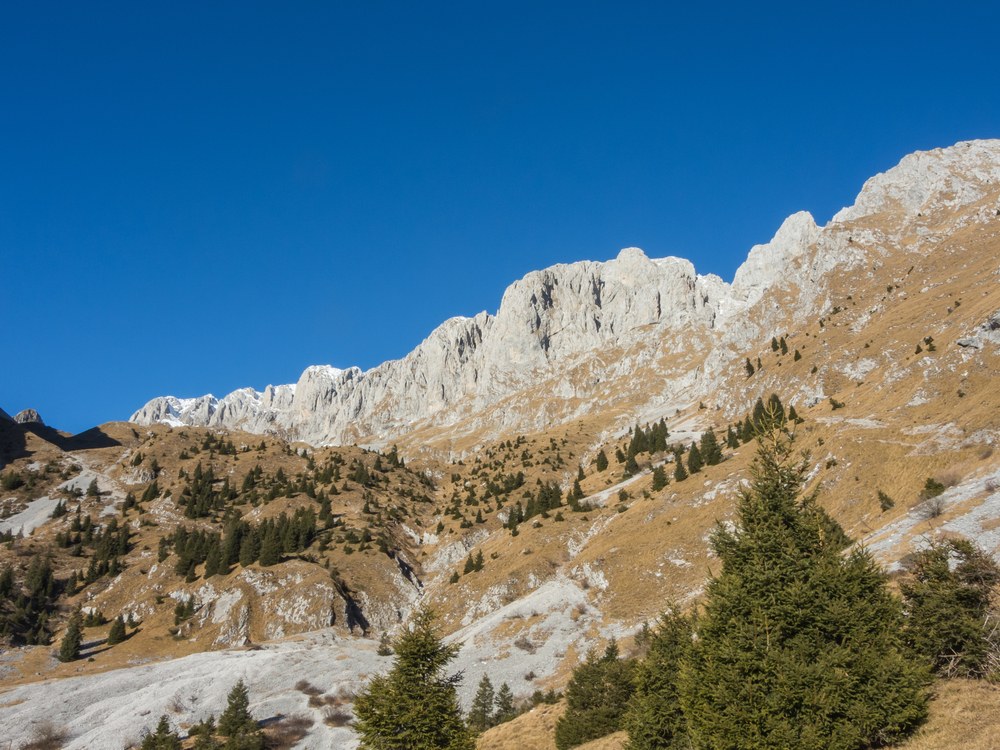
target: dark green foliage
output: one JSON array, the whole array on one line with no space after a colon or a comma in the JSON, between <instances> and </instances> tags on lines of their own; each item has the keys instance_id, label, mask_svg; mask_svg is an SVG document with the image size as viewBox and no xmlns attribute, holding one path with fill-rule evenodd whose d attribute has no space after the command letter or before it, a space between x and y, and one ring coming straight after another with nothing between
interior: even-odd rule
<instances>
[{"instance_id":1,"label":"dark green foliage","mask_svg":"<svg viewBox=\"0 0 1000 750\"><path fill-rule=\"evenodd\" d=\"M736 450L740 445L739 436L731 424L727 430L726 441L727 447Z\"/></svg>"},{"instance_id":2,"label":"dark green foliage","mask_svg":"<svg viewBox=\"0 0 1000 750\"><path fill-rule=\"evenodd\" d=\"M608 735L620 729L625 710L634 690L634 662L620 659L616 644L612 642L601 657L591 652L585 662L575 669L566 689L567 710L556 724L555 742L558 750L566 750L594 739Z\"/></svg>"},{"instance_id":3,"label":"dark green foliage","mask_svg":"<svg viewBox=\"0 0 1000 750\"><path fill-rule=\"evenodd\" d=\"M696 443L692 442L688 451L687 468L690 474L694 474L700 471L704 464L700 449Z\"/></svg>"},{"instance_id":4,"label":"dark green foliage","mask_svg":"<svg viewBox=\"0 0 1000 750\"><path fill-rule=\"evenodd\" d=\"M607 456L602 448L597 455L595 462L595 464L597 471L602 472L607 469L609 464Z\"/></svg>"},{"instance_id":5,"label":"dark green foliage","mask_svg":"<svg viewBox=\"0 0 1000 750\"><path fill-rule=\"evenodd\" d=\"M940 496L946 489L944 484L931 477L928 477L920 494L920 498L925 500Z\"/></svg>"},{"instance_id":6,"label":"dark green foliage","mask_svg":"<svg viewBox=\"0 0 1000 750\"><path fill-rule=\"evenodd\" d=\"M264 738L256 720L249 711L249 699L248 690L244 682L240 679L231 690L228 696L227 707L220 717L218 723L218 733L230 739L224 747L242 750L264 750Z\"/></svg>"},{"instance_id":7,"label":"dark green foliage","mask_svg":"<svg viewBox=\"0 0 1000 750\"><path fill-rule=\"evenodd\" d=\"M832 410L836 410L844 407L846 405L832 396L828 398Z\"/></svg>"},{"instance_id":8,"label":"dark green foliage","mask_svg":"<svg viewBox=\"0 0 1000 750\"><path fill-rule=\"evenodd\" d=\"M755 369L749 358L746 358L744 367L747 375L747 377L751 377L755 373Z\"/></svg>"},{"instance_id":9,"label":"dark green foliage","mask_svg":"<svg viewBox=\"0 0 1000 750\"><path fill-rule=\"evenodd\" d=\"M894 499L882 490L878 490L877 493L880 509L882 512L886 512L896 505Z\"/></svg>"},{"instance_id":10,"label":"dark green foliage","mask_svg":"<svg viewBox=\"0 0 1000 750\"><path fill-rule=\"evenodd\" d=\"M722 461L723 457L722 451L717 438L713 430L710 429L703 433L700 439L700 448L701 456L706 465L716 465Z\"/></svg>"},{"instance_id":11,"label":"dark green foliage","mask_svg":"<svg viewBox=\"0 0 1000 750\"><path fill-rule=\"evenodd\" d=\"M25 481L23 477L19 472L14 471L10 471L0 476L0 487L5 491L13 491L18 489L24 485Z\"/></svg>"},{"instance_id":12,"label":"dark green foliage","mask_svg":"<svg viewBox=\"0 0 1000 750\"><path fill-rule=\"evenodd\" d=\"M469 729L478 734L493 726L495 693L492 683L487 675L483 675L478 687L477 692L469 711L468 721Z\"/></svg>"},{"instance_id":13,"label":"dark green foliage","mask_svg":"<svg viewBox=\"0 0 1000 750\"><path fill-rule=\"evenodd\" d=\"M794 349L793 360L797 361L801 360L802 356L798 349Z\"/></svg>"},{"instance_id":14,"label":"dark green foliage","mask_svg":"<svg viewBox=\"0 0 1000 750\"><path fill-rule=\"evenodd\" d=\"M15 645L47 645L50 640L49 619L55 611L60 588L53 575L51 560L48 556L34 555L21 582L16 579L14 568L5 566L0 569L0 636L7 638Z\"/></svg>"},{"instance_id":15,"label":"dark green foliage","mask_svg":"<svg viewBox=\"0 0 1000 750\"><path fill-rule=\"evenodd\" d=\"M495 710L493 716L493 720L494 724L504 723L511 720L517 716L517 711L514 705L514 699L513 694L508 684L503 682L497 692L495 702Z\"/></svg>"},{"instance_id":16,"label":"dark green foliage","mask_svg":"<svg viewBox=\"0 0 1000 750\"><path fill-rule=\"evenodd\" d=\"M141 750L181 750L182 747L179 736L171 729L168 719L166 715L161 715L155 732L146 735L141 745Z\"/></svg>"},{"instance_id":17,"label":"dark green foliage","mask_svg":"<svg viewBox=\"0 0 1000 750\"><path fill-rule=\"evenodd\" d=\"M71 615L66 632L60 644L58 655L58 659L63 662L68 662L76 660L80 655L80 650L82 645L83 635L82 631L83 627L81 611L78 609Z\"/></svg>"},{"instance_id":18,"label":"dark green foliage","mask_svg":"<svg viewBox=\"0 0 1000 750\"><path fill-rule=\"evenodd\" d=\"M779 429L759 436L759 449L751 472L752 486L740 495L736 530L719 527L711 541L723 569L708 585L704 612L697 624L697 638L681 671L681 701L695 747L767 750L846 750L883 745L908 734L926 714L928 670L906 650L901 635L903 623L901 605L888 591L884 573L862 548L843 554L844 534L830 536L832 519L820 512L813 496L800 497L807 463L793 458L791 437Z\"/></svg>"},{"instance_id":19,"label":"dark green foliage","mask_svg":"<svg viewBox=\"0 0 1000 750\"><path fill-rule=\"evenodd\" d=\"M360 736L360 747L367 750L431 750L441 748L451 750L474 750L474 741L462 718L456 691L461 675L446 675L444 669L457 653L458 645L444 645L438 633L433 612L425 609L417 612L411 629L403 633L394 644L396 656L392 670L388 674L375 676L355 701L356 730Z\"/></svg>"},{"instance_id":20,"label":"dark green foliage","mask_svg":"<svg viewBox=\"0 0 1000 750\"><path fill-rule=\"evenodd\" d=\"M779 344L776 338L772 336L771 343L771 350L777 352L779 349Z\"/></svg>"},{"instance_id":21,"label":"dark green foliage","mask_svg":"<svg viewBox=\"0 0 1000 750\"><path fill-rule=\"evenodd\" d=\"M125 623L123 618L120 614L113 622L108 634L107 641L107 645L115 645L125 640L126 636L126 632Z\"/></svg>"},{"instance_id":22,"label":"dark green foliage","mask_svg":"<svg viewBox=\"0 0 1000 750\"><path fill-rule=\"evenodd\" d=\"M661 616L656 632L649 639L648 653L636 669L635 682L636 689L630 701L622 724L630 736L625 750L686 750L691 746L679 698L678 679L681 665L692 645L692 624L690 619L673 610Z\"/></svg>"},{"instance_id":23,"label":"dark green foliage","mask_svg":"<svg viewBox=\"0 0 1000 750\"><path fill-rule=\"evenodd\" d=\"M383 633L376 653L380 656L390 656L394 653L388 633L384 632Z\"/></svg>"},{"instance_id":24,"label":"dark green foliage","mask_svg":"<svg viewBox=\"0 0 1000 750\"><path fill-rule=\"evenodd\" d=\"M668 481L665 469L664 469L663 465L659 465L652 473L652 491L656 492L661 490L667 486Z\"/></svg>"},{"instance_id":25,"label":"dark green foliage","mask_svg":"<svg viewBox=\"0 0 1000 750\"><path fill-rule=\"evenodd\" d=\"M684 462L682 456L682 454L679 450L674 452L674 479L676 483L684 480L688 477L688 473L684 466Z\"/></svg>"},{"instance_id":26,"label":"dark green foliage","mask_svg":"<svg viewBox=\"0 0 1000 750\"><path fill-rule=\"evenodd\" d=\"M624 470L624 477L627 478L631 477L639 473L639 467L635 458L634 455L629 455L626 460Z\"/></svg>"},{"instance_id":27,"label":"dark green foliage","mask_svg":"<svg viewBox=\"0 0 1000 750\"><path fill-rule=\"evenodd\" d=\"M782 355L788 354L788 347L785 338L781 336L779 343L780 351Z\"/></svg>"},{"instance_id":28,"label":"dark green foliage","mask_svg":"<svg viewBox=\"0 0 1000 750\"><path fill-rule=\"evenodd\" d=\"M953 539L936 542L912 556L907 565L908 575L900 584L908 616L905 633L908 643L919 653L930 659L936 672L948 677L994 677L997 646L991 630L996 626L991 615L991 592L1000 580L1000 569L990 557L968 540Z\"/></svg>"}]
</instances>

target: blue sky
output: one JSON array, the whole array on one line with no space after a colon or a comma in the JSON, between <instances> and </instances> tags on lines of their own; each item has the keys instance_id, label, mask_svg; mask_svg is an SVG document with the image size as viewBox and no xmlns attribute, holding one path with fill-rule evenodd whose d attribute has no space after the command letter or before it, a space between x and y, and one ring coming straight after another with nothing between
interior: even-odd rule
<instances>
[{"instance_id":1,"label":"blue sky","mask_svg":"<svg viewBox=\"0 0 1000 750\"><path fill-rule=\"evenodd\" d=\"M505 285L531 270L560 262L614 257L620 247L639 245L651 256L680 255L729 280L751 245L768 240L786 215L805 208L821 223L853 199L865 179L912 151L1000 134L995 48L1000 12L993 3L717 3L703 9L660 2L489 3L37 3L7 4L0 29L0 406L10 412L33 406L53 425L75 432L128 414L156 394L187 396L294 381L308 364L369 367L402 356L448 316L496 310Z\"/></svg>"}]
</instances>

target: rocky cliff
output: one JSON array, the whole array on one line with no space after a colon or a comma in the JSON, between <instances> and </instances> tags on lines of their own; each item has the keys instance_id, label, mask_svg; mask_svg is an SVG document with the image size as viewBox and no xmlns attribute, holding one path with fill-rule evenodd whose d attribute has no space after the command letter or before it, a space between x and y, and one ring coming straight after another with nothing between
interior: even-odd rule
<instances>
[{"instance_id":1,"label":"rocky cliff","mask_svg":"<svg viewBox=\"0 0 1000 750\"><path fill-rule=\"evenodd\" d=\"M435 430L453 443L463 433L486 437L544 427L580 416L581 402L620 395L630 414L643 414L651 407L684 406L709 392L719 378L762 340L828 308L827 282L836 272L877 262L887 251L928 252L942 232L955 230L944 215L992 222L1000 209L992 204L957 213L951 210L993 200L1000 177L1000 140L961 142L953 147L908 155L894 168L867 181L856 201L821 228L806 211L788 217L768 244L754 246L730 285L714 275L699 276L690 262L679 258L650 259L638 248L627 248L611 261L564 264L530 273L507 288L497 313L448 319L405 357L367 370L309 366L295 385L269 386L260 392L245 387L220 399L210 395L185 400L169 396L153 399L131 416L132 422L217 426L278 435L317 444L384 444L416 430ZM661 381L653 393L644 387L646 404L635 401L628 384L641 374Z\"/></svg>"}]
</instances>

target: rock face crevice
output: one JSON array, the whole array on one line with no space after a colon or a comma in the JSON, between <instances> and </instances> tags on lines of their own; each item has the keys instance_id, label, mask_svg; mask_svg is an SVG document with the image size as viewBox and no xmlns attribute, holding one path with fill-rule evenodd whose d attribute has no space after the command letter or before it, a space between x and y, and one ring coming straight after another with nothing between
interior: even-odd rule
<instances>
[{"instance_id":1,"label":"rock face crevice","mask_svg":"<svg viewBox=\"0 0 1000 750\"><path fill-rule=\"evenodd\" d=\"M826 305L825 287L831 273L870 261L892 237L899 237L935 212L981 201L1000 181L1000 140L969 142L905 157L898 166L867 181L853 206L841 210L826 227L818 227L809 212L799 212L786 219L770 242L753 247L730 285L715 275L698 275L690 261L673 257L650 259L638 248L625 248L612 261L563 264L530 273L507 287L497 313L447 319L409 354L366 371L320 366L307 367L296 384L240 389L223 397L155 398L132 415L132 422L227 427L321 444L361 443L381 446L416 430L467 424L466 432L483 432L483 416L492 409L492 432L537 429L578 415L587 399L630 398L628 379L640 370L654 373L662 382L658 400L693 399L712 385L713 377L741 359L754 344L777 333L788 321L816 314ZM877 213L880 230L870 226Z\"/></svg>"}]
</instances>

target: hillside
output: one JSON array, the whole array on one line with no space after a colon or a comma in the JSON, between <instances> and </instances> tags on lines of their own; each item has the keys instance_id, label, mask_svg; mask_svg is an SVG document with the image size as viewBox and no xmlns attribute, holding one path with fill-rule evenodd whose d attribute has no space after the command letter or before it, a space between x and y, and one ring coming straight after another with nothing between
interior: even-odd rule
<instances>
[{"instance_id":1,"label":"hillside","mask_svg":"<svg viewBox=\"0 0 1000 750\"><path fill-rule=\"evenodd\" d=\"M956 534L1000 555L1000 397L995 388L1000 362L1000 141L980 141L913 155L867 183L855 203L821 228L806 213L790 216L769 244L753 248L732 284L698 275L686 260L649 258L634 248L605 263L583 262L532 273L509 288L496 315L448 321L406 358L368 371L309 368L297 384L195 400L156 399L132 417L73 437L36 422L0 422L0 570L9 569L25 603L10 595L1 605L0 718L16 748L45 720L67 727L71 747L119 747L166 712L182 727L218 711L235 679L246 678L258 716L311 721L298 747L354 746L350 730L323 722L389 660L375 653L381 637L397 631L418 604L432 604L460 651L466 704L484 672L524 699L537 690L561 689L582 655L613 637L624 641L671 603L693 603L717 563L707 545L712 528L729 520L755 449L743 425L772 394L797 415L796 443L810 454L809 485L825 508L890 570L931 536ZM548 731L556 709L547 706L491 732L480 747L545 747L525 738ZM54 654L75 607L92 614L81 659L61 664ZM710 430L721 445L721 459L680 480L673 473ZM950 686L936 705L956 707L994 699L984 687ZM128 640L110 647L98 614L132 620ZM946 718L939 710L913 748L929 748ZM51 572L45 593L27 597L46 560ZM984 742L982 730L969 726L969 742Z\"/></svg>"}]
</instances>

